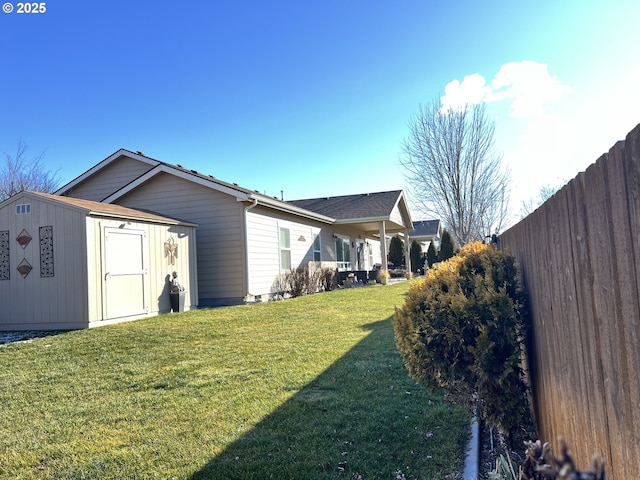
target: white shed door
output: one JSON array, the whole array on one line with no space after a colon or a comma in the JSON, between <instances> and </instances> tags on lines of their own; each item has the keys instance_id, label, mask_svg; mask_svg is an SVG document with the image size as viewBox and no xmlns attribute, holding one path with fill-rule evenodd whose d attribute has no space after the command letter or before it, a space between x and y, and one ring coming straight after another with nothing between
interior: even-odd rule
<instances>
[{"instance_id":1,"label":"white shed door","mask_svg":"<svg viewBox=\"0 0 640 480\"><path fill-rule=\"evenodd\" d=\"M144 248L145 233L143 231L105 228L105 274L104 278L105 292L105 319L109 319L144 314L146 310L146 300L145 289L147 272L145 263Z\"/></svg>"}]
</instances>

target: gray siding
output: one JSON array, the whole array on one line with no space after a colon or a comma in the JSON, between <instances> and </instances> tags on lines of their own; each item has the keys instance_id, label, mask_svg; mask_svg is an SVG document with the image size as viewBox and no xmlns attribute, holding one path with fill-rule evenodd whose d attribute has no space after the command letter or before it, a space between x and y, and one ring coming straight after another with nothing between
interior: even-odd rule
<instances>
[{"instance_id":1,"label":"gray siding","mask_svg":"<svg viewBox=\"0 0 640 480\"><path fill-rule=\"evenodd\" d=\"M246 294L244 286L244 274L245 270L243 242L243 209L245 205L229 195L162 172L117 201L117 203L128 207L151 210L158 213L197 224L198 291L201 306L205 306L242 301Z\"/></svg>"},{"instance_id":2,"label":"gray siding","mask_svg":"<svg viewBox=\"0 0 640 480\"><path fill-rule=\"evenodd\" d=\"M21 199L9 203L0 210L0 231L9 231L10 265L10 280L0 280L0 329L10 330L82 328L87 326L88 304L88 294L86 259L87 255L85 240L85 214L46 202L29 199ZM39 226L53 226L53 239L54 277L41 277L40 262ZM15 268L24 258L34 267L25 279ZM33 237L31 241L24 249L15 241L23 228ZM32 214L15 215L15 203L30 203Z\"/></svg>"},{"instance_id":3,"label":"gray siding","mask_svg":"<svg viewBox=\"0 0 640 480\"><path fill-rule=\"evenodd\" d=\"M99 174L89 177L71 190L64 193L64 195L95 201L101 201L113 193L151 169L153 166L128 157L119 157L101 170Z\"/></svg>"}]
</instances>

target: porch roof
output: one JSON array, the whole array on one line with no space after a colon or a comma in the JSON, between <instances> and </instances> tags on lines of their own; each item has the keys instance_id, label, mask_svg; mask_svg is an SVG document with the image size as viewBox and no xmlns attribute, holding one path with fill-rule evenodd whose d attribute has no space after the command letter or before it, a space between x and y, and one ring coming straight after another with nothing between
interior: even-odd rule
<instances>
[{"instance_id":1,"label":"porch roof","mask_svg":"<svg viewBox=\"0 0 640 480\"><path fill-rule=\"evenodd\" d=\"M317 198L287 201L292 205L323 215L334 218L337 224L352 224L365 231L378 232L379 228L379 222L383 221L387 222L387 232L402 231L408 228L412 228L411 220L402 189L391 191Z\"/></svg>"}]
</instances>

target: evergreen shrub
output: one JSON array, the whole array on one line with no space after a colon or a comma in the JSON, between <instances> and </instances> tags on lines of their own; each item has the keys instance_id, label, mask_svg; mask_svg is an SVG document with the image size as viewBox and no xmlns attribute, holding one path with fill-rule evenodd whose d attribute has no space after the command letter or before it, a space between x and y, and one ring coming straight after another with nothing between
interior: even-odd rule
<instances>
[{"instance_id":1,"label":"evergreen shrub","mask_svg":"<svg viewBox=\"0 0 640 480\"><path fill-rule=\"evenodd\" d=\"M389 246L389 254L388 252L389 261L396 267L402 267L405 263L404 245L404 241L396 234L395 236L391 238Z\"/></svg>"},{"instance_id":2,"label":"evergreen shrub","mask_svg":"<svg viewBox=\"0 0 640 480\"><path fill-rule=\"evenodd\" d=\"M430 268L436 263L438 262L438 255L435 248L434 243L435 242L431 241L427 250L426 255L426 264Z\"/></svg>"},{"instance_id":3,"label":"evergreen shrub","mask_svg":"<svg viewBox=\"0 0 640 480\"><path fill-rule=\"evenodd\" d=\"M424 258L422 250L422 246L415 240L413 240L410 247L410 256L411 266L412 272L421 274L424 266Z\"/></svg>"},{"instance_id":4,"label":"evergreen shrub","mask_svg":"<svg viewBox=\"0 0 640 480\"><path fill-rule=\"evenodd\" d=\"M438 254L438 261L441 262L445 261L451 258L456 254L454 241L450 233L446 230L444 230L442 236L440 244L440 248Z\"/></svg>"},{"instance_id":5,"label":"evergreen shrub","mask_svg":"<svg viewBox=\"0 0 640 480\"><path fill-rule=\"evenodd\" d=\"M395 311L394 324L396 345L411 376L425 386L442 387L453 393L471 398L480 418L503 431L507 436L529 413L527 389L520 363L526 314L524 293L517 279L517 271L513 258L487 245L478 242L465 245L457 255L426 272L425 279L411 286L403 306Z\"/></svg>"}]
</instances>

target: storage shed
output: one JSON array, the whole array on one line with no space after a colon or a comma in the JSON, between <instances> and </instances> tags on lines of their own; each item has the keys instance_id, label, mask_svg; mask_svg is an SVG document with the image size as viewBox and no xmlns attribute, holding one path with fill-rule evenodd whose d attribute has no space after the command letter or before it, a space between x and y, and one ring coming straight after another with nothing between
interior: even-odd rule
<instances>
[{"instance_id":1,"label":"storage shed","mask_svg":"<svg viewBox=\"0 0 640 480\"><path fill-rule=\"evenodd\" d=\"M174 271L185 292L184 310L197 307L196 225L151 213L110 204L33 192L22 192L0 203L0 330L45 330L78 329L143 318L171 310L170 283Z\"/></svg>"}]
</instances>

